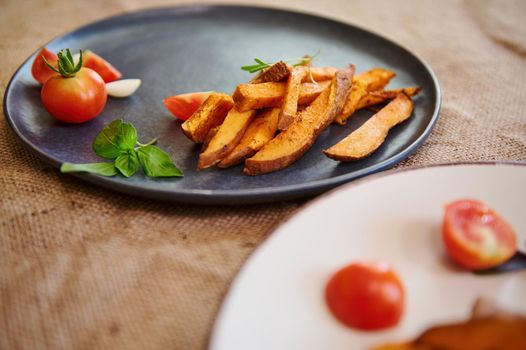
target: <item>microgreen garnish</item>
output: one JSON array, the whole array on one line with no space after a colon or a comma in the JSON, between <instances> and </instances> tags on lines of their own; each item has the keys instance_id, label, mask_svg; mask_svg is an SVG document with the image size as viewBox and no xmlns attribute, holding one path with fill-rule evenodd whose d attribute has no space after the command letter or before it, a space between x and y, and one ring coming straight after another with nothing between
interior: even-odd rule
<instances>
[{"instance_id":1,"label":"microgreen garnish","mask_svg":"<svg viewBox=\"0 0 526 350\"><path fill-rule=\"evenodd\" d=\"M75 62L70 50L71 49L65 49L67 50L62 50L57 53L58 60L57 61L57 68L56 68L46 60L43 55L42 58L44 62L50 69L66 78L74 77L77 72L82 68L82 50L79 51L79 62L75 66Z\"/></svg>"},{"instance_id":2,"label":"microgreen garnish","mask_svg":"<svg viewBox=\"0 0 526 350\"><path fill-rule=\"evenodd\" d=\"M121 120L115 120L103 128L95 138L92 145L94 152L99 156L103 158L112 159L113 162L92 163L84 164L63 163L61 167L61 172L65 173L70 172L89 172L104 176L113 176L119 173L126 177L134 176L141 166L144 174L150 177L179 177L184 175L173 163L168 154L154 144L158 140L155 138L145 144L138 142L138 137L136 128L130 123L126 123Z\"/></svg>"},{"instance_id":3,"label":"microgreen garnish","mask_svg":"<svg viewBox=\"0 0 526 350\"><path fill-rule=\"evenodd\" d=\"M254 73L262 70L268 68L274 64L274 62L265 62L258 58L253 59L257 64L241 66L241 69L250 73ZM317 55L321 52L318 50L316 54L312 56L308 55L298 59L287 60L283 61L290 64L295 67L300 66L309 66Z\"/></svg>"}]
</instances>

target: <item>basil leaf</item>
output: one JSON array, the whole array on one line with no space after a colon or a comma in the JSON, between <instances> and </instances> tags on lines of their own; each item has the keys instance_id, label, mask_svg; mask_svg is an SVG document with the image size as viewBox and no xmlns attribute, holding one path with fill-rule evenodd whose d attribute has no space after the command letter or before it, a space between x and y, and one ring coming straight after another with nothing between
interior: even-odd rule
<instances>
[{"instance_id":1,"label":"basil leaf","mask_svg":"<svg viewBox=\"0 0 526 350\"><path fill-rule=\"evenodd\" d=\"M144 147L140 147L137 151L138 158L145 174L150 177L162 177L183 176L183 173L174 165L169 156L169 155L162 150L158 147L153 145L149 145Z\"/></svg>"},{"instance_id":2,"label":"basil leaf","mask_svg":"<svg viewBox=\"0 0 526 350\"><path fill-rule=\"evenodd\" d=\"M103 163L88 163L84 164L62 163L60 170L62 173L77 172L87 172L96 174L104 176L112 176L117 175L117 170L114 163L105 162Z\"/></svg>"},{"instance_id":3,"label":"basil leaf","mask_svg":"<svg viewBox=\"0 0 526 350\"><path fill-rule=\"evenodd\" d=\"M120 132L118 142L118 144L121 150L133 150L138 139L137 132L136 128L130 123L122 123L120 127Z\"/></svg>"},{"instance_id":4,"label":"basil leaf","mask_svg":"<svg viewBox=\"0 0 526 350\"><path fill-rule=\"evenodd\" d=\"M134 126L129 123L123 123L123 121L119 119L112 122L104 127L100 133L96 137L92 145L92 147L96 154L104 158L113 159L118 157L122 153L133 148L137 141L137 132Z\"/></svg>"},{"instance_id":5,"label":"basil leaf","mask_svg":"<svg viewBox=\"0 0 526 350\"><path fill-rule=\"evenodd\" d=\"M138 171L139 165L138 157L136 152L132 149L126 153L124 153L118 156L115 161L115 166L120 172L120 173L126 177L129 177L133 175Z\"/></svg>"}]
</instances>

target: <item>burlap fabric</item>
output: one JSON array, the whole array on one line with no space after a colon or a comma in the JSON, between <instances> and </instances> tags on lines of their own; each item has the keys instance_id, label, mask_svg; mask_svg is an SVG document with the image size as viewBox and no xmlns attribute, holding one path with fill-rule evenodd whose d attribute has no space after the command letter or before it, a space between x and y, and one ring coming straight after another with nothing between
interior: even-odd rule
<instances>
[{"instance_id":1,"label":"burlap fabric","mask_svg":"<svg viewBox=\"0 0 526 350\"><path fill-rule=\"evenodd\" d=\"M167 204L117 194L60 174L24 149L1 117L0 122L0 315L0 349L200 349L205 348L216 313L232 279L246 258L266 236L306 201L226 208ZM316 13L362 26L399 42L427 61L436 72L443 88L443 106L440 121L424 145L399 167L458 161L501 160L526 160L526 1L511 1L290 1L260 1L254 2ZM30 53L53 37L95 20L126 11L176 2L130 0L42 1L0 0L0 63L2 100L8 80L17 67Z\"/></svg>"}]
</instances>

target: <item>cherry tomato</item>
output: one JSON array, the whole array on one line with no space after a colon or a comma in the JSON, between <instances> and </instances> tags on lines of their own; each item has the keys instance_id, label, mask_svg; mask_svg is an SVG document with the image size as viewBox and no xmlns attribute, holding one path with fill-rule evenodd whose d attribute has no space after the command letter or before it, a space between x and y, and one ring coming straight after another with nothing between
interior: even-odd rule
<instances>
[{"instance_id":1,"label":"cherry tomato","mask_svg":"<svg viewBox=\"0 0 526 350\"><path fill-rule=\"evenodd\" d=\"M100 56L95 53L91 51L85 51L83 59L83 67L92 69L99 74L106 83L108 83L120 79L122 76L121 72L112 65L107 61Z\"/></svg>"},{"instance_id":2,"label":"cherry tomato","mask_svg":"<svg viewBox=\"0 0 526 350\"><path fill-rule=\"evenodd\" d=\"M202 104L208 97L211 94L211 90L206 92L198 92L182 94L165 98L163 102L165 106L173 115L179 119L183 120L187 120Z\"/></svg>"},{"instance_id":3,"label":"cherry tomato","mask_svg":"<svg viewBox=\"0 0 526 350\"><path fill-rule=\"evenodd\" d=\"M462 199L450 203L446 207L442 228L442 238L449 256L462 267L475 270L488 268L496 266L504 262L513 256L517 248L516 235L513 229L500 215L480 201L467 199Z\"/></svg>"},{"instance_id":4,"label":"cherry tomato","mask_svg":"<svg viewBox=\"0 0 526 350\"><path fill-rule=\"evenodd\" d=\"M41 94L42 101L47 111L52 115L59 120L70 123L81 123L94 118L102 111L106 103L107 95L103 79L93 70L86 68L82 68L72 77L67 78L57 75L47 80L42 89Z\"/></svg>"},{"instance_id":5,"label":"cherry tomato","mask_svg":"<svg viewBox=\"0 0 526 350\"><path fill-rule=\"evenodd\" d=\"M44 47L37 55L33 62L31 71L33 76L40 84L44 84L50 77L57 75L57 73L50 69L45 63L42 57L43 55L47 61L52 65L56 66L58 58L56 54Z\"/></svg>"},{"instance_id":6,"label":"cherry tomato","mask_svg":"<svg viewBox=\"0 0 526 350\"><path fill-rule=\"evenodd\" d=\"M394 326L400 321L404 307L404 290L400 279L386 262L357 262L349 265L336 272L329 281L325 290L325 296L329 308L336 318L346 325L355 328L363 330L378 330Z\"/></svg>"}]
</instances>

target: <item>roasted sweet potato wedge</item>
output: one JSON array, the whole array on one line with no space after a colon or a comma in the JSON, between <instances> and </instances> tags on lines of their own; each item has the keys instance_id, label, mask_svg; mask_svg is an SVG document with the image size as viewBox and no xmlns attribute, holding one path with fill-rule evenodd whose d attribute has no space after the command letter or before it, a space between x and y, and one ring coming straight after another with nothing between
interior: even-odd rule
<instances>
[{"instance_id":1,"label":"roasted sweet potato wedge","mask_svg":"<svg viewBox=\"0 0 526 350\"><path fill-rule=\"evenodd\" d=\"M344 125L349 117L355 112L359 103L363 97L367 95L366 84L362 80L358 80L354 79L351 91L342 110L335 119L335 122L339 124Z\"/></svg>"},{"instance_id":2,"label":"roasted sweet potato wedge","mask_svg":"<svg viewBox=\"0 0 526 350\"><path fill-rule=\"evenodd\" d=\"M316 82L320 82L324 81L331 80L338 70L339 69L335 67L326 66L322 67L311 67L307 70L307 74L303 77L303 82L312 82L313 79Z\"/></svg>"},{"instance_id":3,"label":"roasted sweet potato wedge","mask_svg":"<svg viewBox=\"0 0 526 350\"><path fill-rule=\"evenodd\" d=\"M366 157L380 147L391 128L396 125L407 119L411 116L413 108L413 101L406 95L402 92L393 100L372 117L359 128L335 145L324 151L325 155L333 159L341 161L354 161Z\"/></svg>"},{"instance_id":4,"label":"roasted sweet potato wedge","mask_svg":"<svg viewBox=\"0 0 526 350\"><path fill-rule=\"evenodd\" d=\"M267 82L269 83L253 84L242 84L238 85L232 97L233 97L237 107L240 111L245 111L253 109L271 108L278 107L282 104L286 89L286 83L278 82ZM324 90L329 86L330 81L325 81L317 84L311 83L303 83L300 87L300 93L298 99L298 104L301 105L310 103Z\"/></svg>"},{"instance_id":5,"label":"roasted sweet potato wedge","mask_svg":"<svg viewBox=\"0 0 526 350\"><path fill-rule=\"evenodd\" d=\"M209 131L202 144L201 151L202 152L207 148L210 142L215 135L219 129L220 125L218 125L209 130Z\"/></svg>"},{"instance_id":6,"label":"roasted sweet potato wedge","mask_svg":"<svg viewBox=\"0 0 526 350\"><path fill-rule=\"evenodd\" d=\"M220 162L238 143L242 137L254 116L256 111L253 110L244 112L239 112L236 108L232 108L228 113L223 123L219 127L217 131L208 144L205 150L199 155L198 168L199 170L207 168Z\"/></svg>"},{"instance_id":7,"label":"roasted sweet potato wedge","mask_svg":"<svg viewBox=\"0 0 526 350\"><path fill-rule=\"evenodd\" d=\"M375 347L371 350L475 350L488 349L511 350L519 350L526 349L526 319L516 317L512 318L492 316L494 317L471 320L464 322L432 327L423 333L417 340L410 342L386 344Z\"/></svg>"},{"instance_id":8,"label":"roasted sweet potato wedge","mask_svg":"<svg viewBox=\"0 0 526 350\"><path fill-rule=\"evenodd\" d=\"M218 165L219 167L224 168L230 167L242 163L245 159L250 157L258 151L269 141L274 137L277 130L278 121L281 112L279 108L272 108L260 110L249 126L238 144Z\"/></svg>"},{"instance_id":9,"label":"roasted sweet potato wedge","mask_svg":"<svg viewBox=\"0 0 526 350\"><path fill-rule=\"evenodd\" d=\"M186 136L194 142L199 143L203 143L210 129L222 123L230 109L235 105L232 99L228 94L213 92L193 115L181 125L183 131Z\"/></svg>"},{"instance_id":10,"label":"roasted sweet potato wedge","mask_svg":"<svg viewBox=\"0 0 526 350\"><path fill-rule=\"evenodd\" d=\"M474 307L472 318L467 321L441 325L432 327L423 332L420 336L413 341L407 342L386 344L372 348L371 350L477 350L486 349L513 350L526 349L526 317L508 312L495 305L480 305L480 299ZM482 304L487 304L483 300Z\"/></svg>"},{"instance_id":11,"label":"roasted sweet potato wedge","mask_svg":"<svg viewBox=\"0 0 526 350\"><path fill-rule=\"evenodd\" d=\"M429 348L421 347L417 347L417 345L413 342L405 342L403 343L396 343L384 344L373 348L370 350L434 350Z\"/></svg>"},{"instance_id":12,"label":"roasted sweet potato wedge","mask_svg":"<svg viewBox=\"0 0 526 350\"><path fill-rule=\"evenodd\" d=\"M434 327L424 332L415 342L417 346L425 346L430 349L465 350L495 349L504 350L517 350L526 349L526 318L522 317L508 317L494 316L485 318L473 319L465 322L454 324Z\"/></svg>"},{"instance_id":13,"label":"roasted sweet potato wedge","mask_svg":"<svg viewBox=\"0 0 526 350\"><path fill-rule=\"evenodd\" d=\"M406 88L397 89L391 90L380 90L367 92L360 100L356 106L356 110L365 108L394 99L399 93L403 92L407 95L411 97L417 95L421 91L421 87L408 87Z\"/></svg>"},{"instance_id":14,"label":"roasted sweet potato wedge","mask_svg":"<svg viewBox=\"0 0 526 350\"><path fill-rule=\"evenodd\" d=\"M251 80L250 83L255 84L263 83L268 82L278 82L286 78L290 73L290 66L283 61L279 61L274 64L262 72Z\"/></svg>"},{"instance_id":15,"label":"roasted sweet potato wedge","mask_svg":"<svg viewBox=\"0 0 526 350\"><path fill-rule=\"evenodd\" d=\"M311 82L302 83L300 87L300 94L298 100L298 105L301 106L306 105L312 103L318 95L330 86L332 80L328 80L317 83L309 83Z\"/></svg>"},{"instance_id":16,"label":"roasted sweet potato wedge","mask_svg":"<svg viewBox=\"0 0 526 350\"><path fill-rule=\"evenodd\" d=\"M266 144L263 148L252 157L246 160L245 165L244 172L249 175L256 175L263 174L278 170L286 167L293 163L303 155L313 144L318 136L333 120L343 107L351 88L354 71L354 65L338 71L332 80L331 87L319 95L312 104L299 114L299 116L288 128Z\"/></svg>"},{"instance_id":17,"label":"roasted sweet potato wedge","mask_svg":"<svg viewBox=\"0 0 526 350\"><path fill-rule=\"evenodd\" d=\"M295 67L291 72L288 78L286 85L286 90L282 101L281 112L278 124L278 130L286 130L291 123L293 122L296 115L297 110L300 91L301 82L304 76L306 76L306 67Z\"/></svg>"},{"instance_id":18,"label":"roasted sweet potato wedge","mask_svg":"<svg viewBox=\"0 0 526 350\"><path fill-rule=\"evenodd\" d=\"M355 77L355 80L361 80L366 86L366 91L373 91L383 89L390 81L396 74L396 73L390 70L381 68L373 68L373 69L363 72L359 74Z\"/></svg>"}]
</instances>

